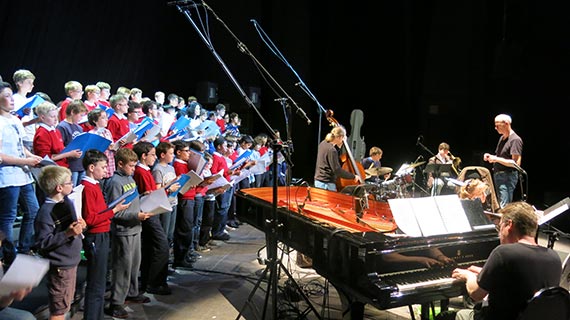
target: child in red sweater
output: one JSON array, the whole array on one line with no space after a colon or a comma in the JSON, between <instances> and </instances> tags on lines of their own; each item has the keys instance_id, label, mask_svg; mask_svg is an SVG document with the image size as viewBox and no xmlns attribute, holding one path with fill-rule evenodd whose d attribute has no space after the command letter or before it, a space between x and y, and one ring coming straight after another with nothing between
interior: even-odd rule
<instances>
[{"instance_id":1,"label":"child in red sweater","mask_svg":"<svg viewBox=\"0 0 570 320\"><path fill-rule=\"evenodd\" d=\"M167 282L168 268L169 246L167 236L163 228L158 215L153 215L142 222L142 242L141 246L142 250L141 275L141 290L151 294L166 295L172 294ZM137 143L133 146L133 150L137 155L139 162L136 167L133 176L140 194L147 194L157 190L157 184L152 174L151 168L155 163L157 159L156 151L153 143L142 141Z\"/></svg>"},{"instance_id":2,"label":"child in red sweater","mask_svg":"<svg viewBox=\"0 0 570 320\"><path fill-rule=\"evenodd\" d=\"M113 138L113 142L118 143L120 147L124 147L132 149L133 144L120 140L123 136L129 132L129 121L125 115L128 110L128 102L124 95L120 94L116 94L110 98L110 102L111 108L115 111L113 115L109 118L107 128L111 133Z\"/></svg>"},{"instance_id":3,"label":"child in red sweater","mask_svg":"<svg viewBox=\"0 0 570 320\"><path fill-rule=\"evenodd\" d=\"M192 250L192 244L195 224L194 217L194 211L196 192L196 187L193 187L183 194L178 194L179 198L177 212L174 235L174 245L173 249L174 255L174 262L173 267L176 268L189 270L193 269L193 263L197 261L198 257L197 253ZM175 145L175 151L176 157L173 163L176 175L179 176L189 172L188 164L190 148L187 142L179 140L172 143Z\"/></svg>"},{"instance_id":4,"label":"child in red sweater","mask_svg":"<svg viewBox=\"0 0 570 320\"><path fill-rule=\"evenodd\" d=\"M51 103L46 101L40 104L35 108L39 119L39 124L34 136L33 145L35 154L43 158L47 155L51 159L61 166L68 167L67 158L80 158L82 154L80 150L74 150L64 153L60 153L64 148L63 138L59 130L55 129L58 123L57 116L57 107Z\"/></svg>"}]
</instances>

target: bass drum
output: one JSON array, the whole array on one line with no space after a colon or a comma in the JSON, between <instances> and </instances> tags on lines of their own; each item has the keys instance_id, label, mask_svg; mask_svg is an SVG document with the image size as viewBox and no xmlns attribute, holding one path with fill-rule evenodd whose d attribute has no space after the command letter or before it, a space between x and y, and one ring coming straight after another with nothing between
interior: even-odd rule
<instances>
[{"instance_id":1,"label":"bass drum","mask_svg":"<svg viewBox=\"0 0 570 320\"><path fill-rule=\"evenodd\" d=\"M565 259L562 266L562 272L560 282L560 286L566 289L566 290L570 290L570 253Z\"/></svg>"}]
</instances>

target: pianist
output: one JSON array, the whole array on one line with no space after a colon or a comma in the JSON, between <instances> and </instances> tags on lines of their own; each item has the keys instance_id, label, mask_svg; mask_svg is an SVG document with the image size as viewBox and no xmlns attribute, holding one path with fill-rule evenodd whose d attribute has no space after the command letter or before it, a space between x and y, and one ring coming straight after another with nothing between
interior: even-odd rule
<instances>
[{"instance_id":1,"label":"pianist","mask_svg":"<svg viewBox=\"0 0 570 320\"><path fill-rule=\"evenodd\" d=\"M533 296L535 292L545 287L558 286L561 278L561 262L557 253L551 249L540 246L535 242L535 236L537 229L537 217L532 207L523 201L508 204L498 212L502 214L498 227L500 245L493 250L482 268L473 266L466 269L455 269L452 273L452 277L466 282L466 287L469 294L475 301L482 301L488 294L488 298L473 309L466 309L458 311L455 320L479 319L483 320L494 319L508 320L517 318L519 312L523 310L528 300Z\"/></svg>"}]
</instances>

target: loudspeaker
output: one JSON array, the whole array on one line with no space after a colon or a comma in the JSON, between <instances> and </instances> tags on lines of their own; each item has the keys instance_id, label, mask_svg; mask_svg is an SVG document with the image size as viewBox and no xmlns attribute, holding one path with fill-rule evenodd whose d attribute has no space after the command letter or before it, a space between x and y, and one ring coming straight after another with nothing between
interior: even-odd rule
<instances>
[{"instance_id":1,"label":"loudspeaker","mask_svg":"<svg viewBox=\"0 0 570 320\"><path fill-rule=\"evenodd\" d=\"M260 101L261 89L258 87L248 87L248 97L257 108L260 108L260 104L261 100Z\"/></svg>"},{"instance_id":2,"label":"loudspeaker","mask_svg":"<svg viewBox=\"0 0 570 320\"><path fill-rule=\"evenodd\" d=\"M218 84L213 82L203 81L197 83L197 87L196 94L198 102L205 104L214 104L218 103Z\"/></svg>"}]
</instances>

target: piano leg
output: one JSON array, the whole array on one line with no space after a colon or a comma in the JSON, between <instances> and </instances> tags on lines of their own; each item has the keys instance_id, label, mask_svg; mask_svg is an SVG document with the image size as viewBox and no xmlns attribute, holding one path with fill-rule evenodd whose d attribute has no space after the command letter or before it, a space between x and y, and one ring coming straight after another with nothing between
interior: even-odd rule
<instances>
[{"instance_id":1,"label":"piano leg","mask_svg":"<svg viewBox=\"0 0 570 320\"><path fill-rule=\"evenodd\" d=\"M345 294L342 290L337 287L336 288L340 298L342 307L342 320L362 320L364 317L364 309L365 303L352 299L349 295Z\"/></svg>"},{"instance_id":2,"label":"piano leg","mask_svg":"<svg viewBox=\"0 0 570 320\"><path fill-rule=\"evenodd\" d=\"M408 305L408 309L410 314L411 320L415 320L415 314L413 308L413 306L412 305Z\"/></svg>"},{"instance_id":3,"label":"piano leg","mask_svg":"<svg viewBox=\"0 0 570 320\"><path fill-rule=\"evenodd\" d=\"M427 303L422 303L420 306L420 320L429 320L429 319L430 309L435 316L435 312L433 308L433 303L429 302ZM415 312L412 305L408 305L408 308L410 315L411 320L415 320Z\"/></svg>"},{"instance_id":4,"label":"piano leg","mask_svg":"<svg viewBox=\"0 0 570 320\"><path fill-rule=\"evenodd\" d=\"M432 311L432 313L435 313L433 309L433 303L431 302L427 303L425 303L421 304L421 312L420 319L423 320L428 320L430 319L429 314L430 316L430 311Z\"/></svg>"},{"instance_id":5,"label":"piano leg","mask_svg":"<svg viewBox=\"0 0 570 320\"><path fill-rule=\"evenodd\" d=\"M429 320L430 318L430 312L431 310L431 314L435 317L436 316L435 307L433 302L429 302L427 303L423 303L421 304L420 315L420 320ZM440 312L447 311L449 306L449 299L442 299L444 300L440 300ZM415 320L413 309L411 305L408 305L409 309L412 320Z\"/></svg>"}]
</instances>

